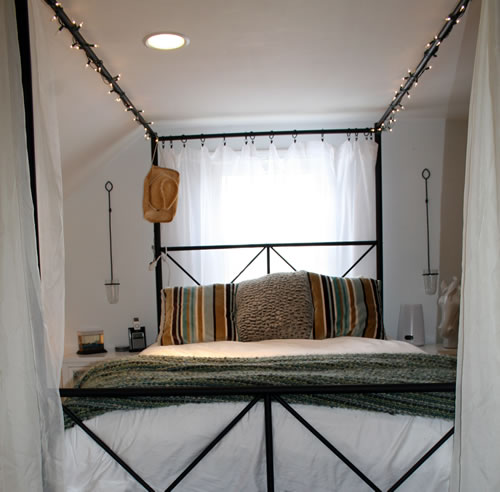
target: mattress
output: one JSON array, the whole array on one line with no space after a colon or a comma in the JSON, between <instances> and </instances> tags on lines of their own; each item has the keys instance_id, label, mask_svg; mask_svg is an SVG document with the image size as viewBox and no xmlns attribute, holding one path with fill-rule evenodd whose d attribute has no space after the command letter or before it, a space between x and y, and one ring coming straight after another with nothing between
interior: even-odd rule
<instances>
[{"instance_id":1,"label":"mattress","mask_svg":"<svg viewBox=\"0 0 500 492\"><path fill-rule=\"evenodd\" d=\"M110 412L88 420L86 424L142 477L155 490L165 490L184 469L245 406L243 402L188 404L160 408ZM433 445L453 426L449 420L297 404L292 407L336 447L382 490L389 488ZM371 489L299 422L279 404L272 403L275 490L292 492L309 491L362 491ZM208 455L182 480L175 490L184 491L266 491L264 409L262 403L257 403ZM347 337L322 340L273 340L258 342L214 342L175 346L150 346L140 355L170 355L192 357L263 357L317 354L422 352L406 342ZM66 460L65 465L66 490L74 492L95 491L139 491L144 489L79 428L74 427L65 431ZM398 489L404 491L421 491L424 483L426 492L447 490L451 462L452 442L451 438Z\"/></svg>"}]
</instances>

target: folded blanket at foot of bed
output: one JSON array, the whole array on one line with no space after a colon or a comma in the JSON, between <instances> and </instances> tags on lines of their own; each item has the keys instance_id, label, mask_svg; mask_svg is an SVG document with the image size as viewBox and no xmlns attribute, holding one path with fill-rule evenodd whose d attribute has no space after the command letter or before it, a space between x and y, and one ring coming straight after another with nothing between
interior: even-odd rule
<instances>
[{"instance_id":1,"label":"folded blanket at foot of bed","mask_svg":"<svg viewBox=\"0 0 500 492\"><path fill-rule=\"evenodd\" d=\"M378 354L309 355L254 358L210 358L167 356L142 356L101 363L91 368L77 384L76 388L108 388L243 387L350 385L434 383L454 383L456 372L456 359L451 357L417 353L399 354ZM419 416L448 419L454 419L455 394L451 392L412 392L406 393L291 394L284 396L287 402ZM114 410L127 410L193 403L220 402L249 400L248 396L234 395L210 396L129 397L74 397L66 399L63 404L83 420ZM66 417L66 427L72 427L72 421Z\"/></svg>"}]
</instances>

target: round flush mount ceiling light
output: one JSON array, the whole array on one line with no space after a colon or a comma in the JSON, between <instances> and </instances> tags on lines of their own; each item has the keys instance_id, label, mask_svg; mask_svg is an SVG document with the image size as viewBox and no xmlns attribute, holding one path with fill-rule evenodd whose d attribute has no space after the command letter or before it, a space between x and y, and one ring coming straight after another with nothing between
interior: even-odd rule
<instances>
[{"instance_id":1,"label":"round flush mount ceiling light","mask_svg":"<svg viewBox=\"0 0 500 492\"><path fill-rule=\"evenodd\" d=\"M147 47L160 50L172 50L180 48L189 44L189 39L185 36L179 33L167 32L163 33L158 33L150 34L144 38L144 42Z\"/></svg>"}]
</instances>

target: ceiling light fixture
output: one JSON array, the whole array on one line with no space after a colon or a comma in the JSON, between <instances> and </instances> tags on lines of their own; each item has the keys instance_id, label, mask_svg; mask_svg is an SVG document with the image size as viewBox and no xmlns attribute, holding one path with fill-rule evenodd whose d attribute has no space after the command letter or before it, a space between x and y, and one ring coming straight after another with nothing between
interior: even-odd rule
<instances>
[{"instance_id":1,"label":"ceiling light fixture","mask_svg":"<svg viewBox=\"0 0 500 492\"><path fill-rule=\"evenodd\" d=\"M171 50L180 48L189 44L189 39L185 36L181 34L172 32L170 33L159 33L149 34L144 40L145 45L150 48L161 50Z\"/></svg>"}]
</instances>

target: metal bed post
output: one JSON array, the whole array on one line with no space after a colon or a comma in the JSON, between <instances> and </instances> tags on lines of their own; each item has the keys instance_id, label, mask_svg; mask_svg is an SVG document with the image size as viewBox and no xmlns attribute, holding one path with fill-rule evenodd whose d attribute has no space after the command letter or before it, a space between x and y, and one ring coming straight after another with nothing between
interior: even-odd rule
<instances>
[{"instance_id":1,"label":"metal bed post","mask_svg":"<svg viewBox=\"0 0 500 492\"><path fill-rule=\"evenodd\" d=\"M25 119L26 141L30 179L30 184L34 214L34 219L36 246L38 255L38 265L40 269L39 233L38 210L35 158L34 123L33 114L32 80L31 67L31 60L28 4L27 0L15 0L16 18L21 70Z\"/></svg>"},{"instance_id":2,"label":"metal bed post","mask_svg":"<svg viewBox=\"0 0 500 492\"><path fill-rule=\"evenodd\" d=\"M156 264L155 272L156 286L156 297L157 319L157 325L160 326L161 318L161 290L163 287L162 262L158 261ZM156 222L153 226L154 240L154 259L158 258L162 254L161 245L161 224ZM151 159L153 165L158 166L158 143L155 139L151 139Z\"/></svg>"},{"instance_id":3,"label":"metal bed post","mask_svg":"<svg viewBox=\"0 0 500 492\"><path fill-rule=\"evenodd\" d=\"M378 145L375 173L376 199L375 207L376 213L376 232L377 254L377 278L383 286L383 220L382 216L383 212L382 203L382 137L381 132L375 132L375 141ZM381 298L383 302L383 294L381 290Z\"/></svg>"},{"instance_id":4,"label":"metal bed post","mask_svg":"<svg viewBox=\"0 0 500 492\"><path fill-rule=\"evenodd\" d=\"M272 424L272 394L264 394L264 405L265 427L265 438L266 460L267 491L268 492L274 492L274 462L273 458L274 454L273 447Z\"/></svg>"}]
</instances>

